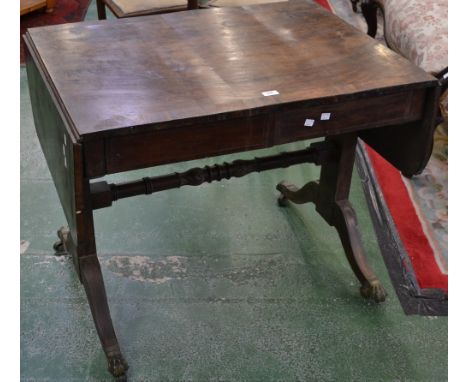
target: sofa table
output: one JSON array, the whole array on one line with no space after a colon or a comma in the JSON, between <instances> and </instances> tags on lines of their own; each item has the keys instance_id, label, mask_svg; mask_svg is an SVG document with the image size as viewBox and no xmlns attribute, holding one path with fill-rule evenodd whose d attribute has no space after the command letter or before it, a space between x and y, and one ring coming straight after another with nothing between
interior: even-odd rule
<instances>
[{"instance_id":1,"label":"sofa table","mask_svg":"<svg viewBox=\"0 0 468 382\"><path fill-rule=\"evenodd\" d=\"M321 165L320 181L308 183L299 189L284 182L276 186L281 193L280 204L313 202L325 221L337 229L350 265L361 284L361 294L378 302L385 300L386 292L367 262L355 213L348 199L357 138L362 138L402 171L410 175L422 171L429 157L439 84L436 79L320 7L308 1L292 1L256 6L189 11L141 18L69 24L30 29L26 35L27 71L36 130L70 228L60 230L56 250L71 252L77 272L86 292L98 335L107 358L109 371L120 380L125 380L127 365L122 355L113 327L95 244L93 210L110 206L118 199L184 186L190 186L303 163ZM261 148L320 137L325 138L303 150L249 160L242 160L118 184L110 184L100 178L107 174Z\"/></svg>"}]
</instances>

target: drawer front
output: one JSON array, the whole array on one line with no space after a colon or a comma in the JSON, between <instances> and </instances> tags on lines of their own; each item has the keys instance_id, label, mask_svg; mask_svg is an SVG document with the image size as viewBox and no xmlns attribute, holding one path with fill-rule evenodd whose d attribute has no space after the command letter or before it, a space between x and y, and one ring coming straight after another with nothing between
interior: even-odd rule
<instances>
[{"instance_id":1,"label":"drawer front","mask_svg":"<svg viewBox=\"0 0 468 382\"><path fill-rule=\"evenodd\" d=\"M106 173L113 173L164 164L186 161L230 153L256 149L264 147L267 140L269 118L266 114L245 119L220 121L207 124L159 130L152 132L106 139Z\"/></svg>"},{"instance_id":2,"label":"drawer front","mask_svg":"<svg viewBox=\"0 0 468 382\"><path fill-rule=\"evenodd\" d=\"M354 131L404 123L421 119L423 114L425 89L401 94L388 95L311 107L244 118L240 118L203 124L156 130L150 132L111 137L96 141L88 141L84 146L87 176L92 178L114 173L165 164L186 161L219 155L257 149L285 143Z\"/></svg>"},{"instance_id":3,"label":"drawer front","mask_svg":"<svg viewBox=\"0 0 468 382\"><path fill-rule=\"evenodd\" d=\"M321 106L315 106L305 109L300 109L279 114L276 118L274 140L276 144L292 142L296 140L307 139L384 126L422 119L425 93L424 89L406 93L388 95L364 99L360 99Z\"/></svg>"}]
</instances>

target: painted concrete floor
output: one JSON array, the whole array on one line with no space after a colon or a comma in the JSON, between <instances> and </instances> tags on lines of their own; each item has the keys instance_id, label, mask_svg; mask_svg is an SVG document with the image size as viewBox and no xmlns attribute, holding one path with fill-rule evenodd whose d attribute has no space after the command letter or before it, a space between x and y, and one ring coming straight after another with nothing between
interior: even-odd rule
<instances>
[{"instance_id":1,"label":"painted concrete floor","mask_svg":"<svg viewBox=\"0 0 468 382\"><path fill-rule=\"evenodd\" d=\"M447 317L405 316L394 293L379 251L358 176L354 177L351 199L358 213L366 249L371 262L389 292L389 300L378 306L359 297L358 284L349 268L335 231L326 225L309 205L280 208L276 206L274 185L285 178L300 185L319 176L316 167L304 165L197 187L190 187L119 201L113 207L95 212L97 243L116 331L130 367L128 381L447 381ZM111 381L83 290L74 272L70 257L54 257L52 249L56 229L66 222L34 131L25 70L21 68L21 237L25 242L21 256L21 375L23 381ZM304 147L306 142L254 152L115 175L110 180L127 180L186 169L191 167Z\"/></svg>"}]
</instances>

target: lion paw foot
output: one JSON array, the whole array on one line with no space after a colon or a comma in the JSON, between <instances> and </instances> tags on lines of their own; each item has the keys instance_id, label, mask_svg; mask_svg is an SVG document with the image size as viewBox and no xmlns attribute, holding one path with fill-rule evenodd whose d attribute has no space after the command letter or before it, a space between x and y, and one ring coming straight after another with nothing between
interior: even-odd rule
<instances>
[{"instance_id":1,"label":"lion paw foot","mask_svg":"<svg viewBox=\"0 0 468 382\"><path fill-rule=\"evenodd\" d=\"M365 298L372 299L377 303L384 302L387 296L387 293L385 289L379 280L373 280L372 282L368 283L367 283L360 288L361 295Z\"/></svg>"},{"instance_id":2,"label":"lion paw foot","mask_svg":"<svg viewBox=\"0 0 468 382\"><path fill-rule=\"evenodd\" d=\"M115 354L117 355L112 355L108 356L108 369L111 374L116 378L116 381L121 382L125 382L126 380L126 372L128 369L128 365L127 363L121 354Z\"/></svg>"}]
</instances>

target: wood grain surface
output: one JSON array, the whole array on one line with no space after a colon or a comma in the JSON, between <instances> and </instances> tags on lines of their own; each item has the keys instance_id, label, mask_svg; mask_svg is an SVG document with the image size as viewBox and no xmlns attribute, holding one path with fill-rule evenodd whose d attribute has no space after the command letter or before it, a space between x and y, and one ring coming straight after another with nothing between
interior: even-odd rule
<instances>
[{"instance_id":1,"label":"wood grain surface","mask_svg":"<svg viewBox=\"0 0 468 382\"><path fill-rule=\"evenodd\" d=\"M29 46L47 75L71 126L82 140L86 140L217 121L283 111L401 92L435 86L435 79L406 60L325 10L307 0L234 8L199 10L131 19L69 24L31 29L27 38ZM265 96L262 92L277 91L277 95Z\"/></svg>"}]
</instances>

